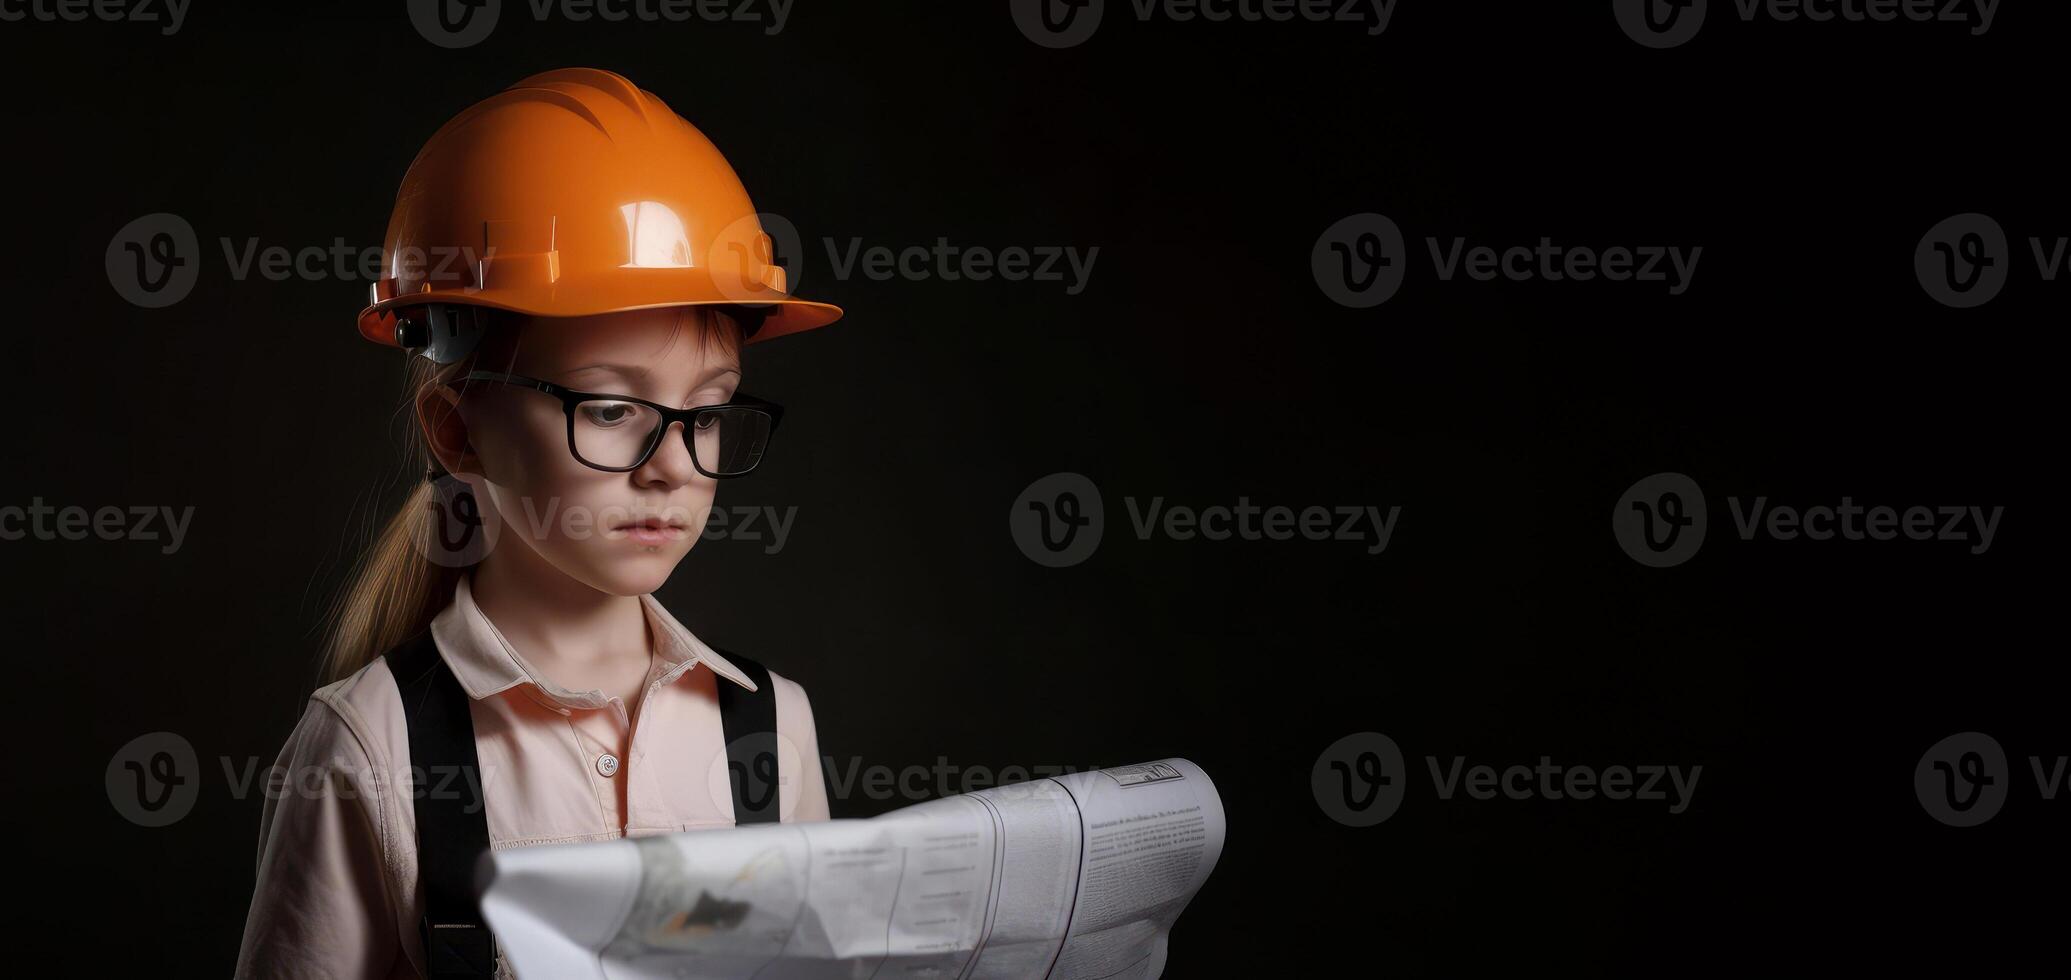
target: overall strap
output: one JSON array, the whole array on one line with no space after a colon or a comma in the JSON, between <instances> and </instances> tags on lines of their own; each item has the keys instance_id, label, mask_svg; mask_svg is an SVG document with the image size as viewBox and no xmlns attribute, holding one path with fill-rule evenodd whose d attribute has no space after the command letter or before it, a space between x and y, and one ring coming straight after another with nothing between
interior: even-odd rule
<instances>
[{"instance_id":1,"label":"overall strap","mask_svg":"<svg viewBox=\"0 0 2071 980\"><path fill-rule=\"evenodd\" d=\"M477 859L489 849L485 794L476 751L469 696L443 660L427 628L385 655L400 693L408 728L412 781L411 791L417 829L419 878L423 886L426 910L419 927L430 977L494 977L495 943L481 913L474 885Z\"/></svg>"},{"instance_id":2,"label":"overall strap","mask_svg":"<svg viewBox=\"0 0 2071 980\"><path fill-rule=\"evenodd\" d=\"M757 685L753 692L722 678L716 686L728 761L729 782L732 789L735 825L779 822L777 725L774 687L768 670L758 663L740 655L720 649L719 653Z\"/></svg>"}]
</instances>

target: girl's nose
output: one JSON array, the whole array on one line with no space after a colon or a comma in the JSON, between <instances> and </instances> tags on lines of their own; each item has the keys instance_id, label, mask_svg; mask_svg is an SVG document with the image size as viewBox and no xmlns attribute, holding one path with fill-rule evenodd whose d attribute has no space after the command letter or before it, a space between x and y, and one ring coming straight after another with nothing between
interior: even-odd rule
<instances>
[{"instance_id":1,"label":"girl's nose","mask_svg":"<svg viewBox=\"0 0 2071 980\"><path fill-rule=\"evenodd\" d=\"M683 422L672 422L662 434L653 454L634 474L635 481L641 485L672 488L687 484L698 475L685 434Z\"/></svg>"}]
</instances>

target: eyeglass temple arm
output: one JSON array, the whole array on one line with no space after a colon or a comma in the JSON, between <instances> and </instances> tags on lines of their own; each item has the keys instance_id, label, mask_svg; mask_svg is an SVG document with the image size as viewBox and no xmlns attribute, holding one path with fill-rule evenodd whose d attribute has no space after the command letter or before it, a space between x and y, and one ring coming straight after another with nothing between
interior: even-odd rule
<instances>
[{"instance_id":1,"label":"eyeglass temple arm","mask_svg":"<svg viewBox=\"0 0 2071 980\"><path fill-rule=\"evenodd\" d=\"M481 370L468 373L460 381L492 381L530 388L550 394L558 395L568 390L559 385L539 379L507 373Z\"/></svg>"}]
</instances>

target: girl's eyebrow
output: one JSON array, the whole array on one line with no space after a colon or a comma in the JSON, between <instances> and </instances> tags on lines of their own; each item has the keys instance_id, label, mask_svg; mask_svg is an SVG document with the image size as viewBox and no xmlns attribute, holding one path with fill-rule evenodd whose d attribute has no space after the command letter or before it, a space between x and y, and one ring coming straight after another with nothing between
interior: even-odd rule
<instances>
[{"instance_id":1,"label":"girl's eyebrow","mask_svg":"<svg viewBox=\"0 0 2071 980\"><path fill-rule=\"evenodd\" d=\"M633 366L608 363L594 363L569 369L562 373L572 375L592 371L604 371L618 374L628 378L637 378L644 377L648 372L644 366Z\"/></svg>"},{"instance_id":2,"label":"girl's eyebrow","mask_svg":"<svg viewBox=\"0 0 2071 980\"><path fill-rule=\"evenodd\" d=\"M570 369L563 374L573 375L588 371L605 371L615 373L629 380L645 378L650 372L643 366L599 362ZM740 369L730 365L720 365L706 375L699 383L708 383L728 374L740 375Z\"/></svg>"}]
</instances>

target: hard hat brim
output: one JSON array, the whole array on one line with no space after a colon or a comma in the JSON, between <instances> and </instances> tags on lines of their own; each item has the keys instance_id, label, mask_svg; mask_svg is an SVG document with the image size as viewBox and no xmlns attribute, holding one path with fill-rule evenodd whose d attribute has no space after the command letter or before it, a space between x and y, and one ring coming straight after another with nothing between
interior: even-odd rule
<instances>
[{"instance_id":1,"label":"hard hat brim","mask_svg":"<svg viewBox=\"0 0 2071 980\"><path fill-rule=\"evenodd\" d=\"M626 276L623 269L607 283L592 284L563 280L549 290L454 289L422 291L378 301L359 313L358 330L367 340L396 347L395 310L432 303L451 303L479 306L542 317L574 317L682 306L745 306L768 310L764 321L747 342L755 343L832 324L844 314L835 304L800 299L780 291L761 287L728 289L729 296L715 298L707 276L681 276L694 270L653 270L651 275Z\"/></svg>"}]
</instances>

